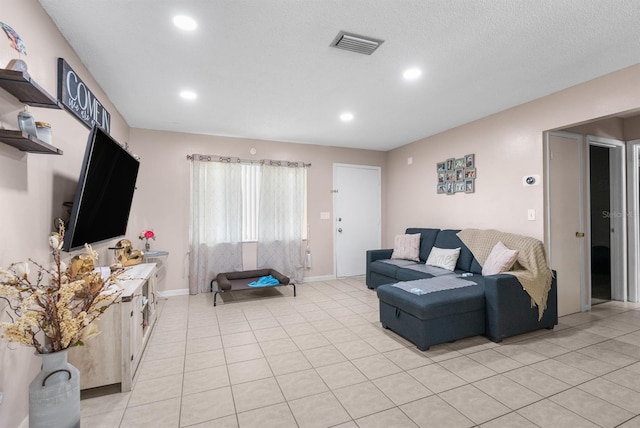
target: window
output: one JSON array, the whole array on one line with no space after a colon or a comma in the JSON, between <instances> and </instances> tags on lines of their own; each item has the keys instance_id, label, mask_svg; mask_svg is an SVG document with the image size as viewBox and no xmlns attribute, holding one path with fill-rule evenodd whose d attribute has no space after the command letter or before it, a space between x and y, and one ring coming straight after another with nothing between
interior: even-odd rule
<instances>
[{"instance_id":1,"label":"window","mask_svg":"<svg viewBox=\"0 0 640 428\"><path fill-rule=\"evenodd\" d=\"M241 173L242 177L242 242L254 242L258 240L259 197L260 193L260 164L243 164ZM302 236L303 241L307 239L307 179L305 170L304 197L304 214Z\"/></svg>"},{"instance_id":2,"label":"window","mask_svg":"<svg viewBox=\"0 0 640 428\"><path fill-rule=\"evenodd\" d=\"M242 242L258 241L258 219L259 205L260 183L260 164L242 164Z\"/></svg>"}]
</instances>

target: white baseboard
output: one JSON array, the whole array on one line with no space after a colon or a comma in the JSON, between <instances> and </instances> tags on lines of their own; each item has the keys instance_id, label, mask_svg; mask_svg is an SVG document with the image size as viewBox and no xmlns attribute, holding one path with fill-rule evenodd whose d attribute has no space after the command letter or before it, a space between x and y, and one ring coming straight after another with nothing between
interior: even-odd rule
<instances>
[{"instance_id":1,"label":"white baseboard","mask_svg":"<svg viewBox=\"0 0 640 428\"><path fill-rule=\"evenodd\" d=\"M168 290L158 291L158 295L163 298L174 297L172 296L188 295L189 293L189 288L184 288L186 289Z\"/></svg>"},{"instance_id":2,"label":"white baseboard","mask_svg":"<svg viewBox=\"0 0 640 428\"><path fill-rule=\"evenodd\" d=\"M303 283L326 281L334 280L336 279L335 275L326 275L324 276L308 277L304 277L303 279Z\"/></svg>"}]
</instances>

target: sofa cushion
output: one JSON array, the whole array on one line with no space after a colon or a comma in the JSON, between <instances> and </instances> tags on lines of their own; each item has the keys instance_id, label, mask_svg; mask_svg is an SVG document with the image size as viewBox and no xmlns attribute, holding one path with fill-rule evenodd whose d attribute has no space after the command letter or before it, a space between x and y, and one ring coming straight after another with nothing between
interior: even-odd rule
<instances>
[{"instance_id":1,"label":"sofa cushion","mask_svg":"<svg viewBox=\"0 0 640 428\"><path fill-rule=\"evenodd\" d=\"M421 237L419 233L414 234L396 235L394 242L394 247L391 259L402 259L406 260L419 261L419 253Z\"/></svg>"},{"instance_id":2,"label":"sofa cushion","mask_svg":"<svg viewBox=\"0 0 640 428\"><path fill-rule=\"evenodd\" d=\"M441 230L437 235L434 244L435 247L453 249L460 248L460 254L456 266L456 270L459 270L467 272L471 271L471 265L474 258L470 250L465 246L457 235L460 230Z\"/></svg>"},{"instance_id":3,"label":"sofa cushion","mask_svg":"<svg viewBox=\"0 0 640 428\"><path fill-rule=\"evenodd\" d=\"M512 250L507 247L500 241L498 241L487 258L482 269L482 275L494 275L509 271L516 261L519 253L519 250Z\"/></svg>"},{"instance_id":4,"label":"sofa cushion","mask_svg":"<svg viewBox=\"0 0 640 428\"><path fill-rule=\"evenodd\" d=\"M403 269L399 269L396 274L396 279L400 281L408 281L429 278L433 276L423 271L406 268Z\"/></svg>"},{"instance_id":5,"label":"sofa cushion","mask_svg":"<svg viewBox=\"0 0 640 428\"><path fill-rule=\"evenodd\" d=\"M437 236L440 231L439 229L427 228L407 228L406 231L407 234L413 234L420 233L421 235L420 249L419 256L421 261L426 261L433 246Z\"/></svg>"},{"instance_id":6,"label":"sofa cushion","mask_svg":"<svg viewBox=\"0 0 640 428\"><path fill-rule=\"evenodd\" d=\"M398 271L401 267L398 263L388 263L383 260L377 260L369 265L369 270L372 272L378 273L387 277L395 279ZM414 263L407 260L397 260L398 262ZM397 261L395 260L388 260L393 262Z\"/></svg>"},{"instance_id":7,"label":"sofa cushion","mask_svg":"<svg viewBox=\"0 0 640 428\"><path fill-rule=\"evenodd\" d=\"M482 267L479 263L474 257L471 265L470 272L474 273L475 274L482 274Z\"/></svg>"},{"instance_id":8,"label":"sofa cushion","mask_svg":"<svg viewBox=\"0 0 640 428\"><path fill-rule=\"evenodd\" d=\"M432 249L426 262L427 265L435 266L452 271L455 269L460 253L460 248L450 249L445 249L434 246Z\"/></svg>"}]
</instances>

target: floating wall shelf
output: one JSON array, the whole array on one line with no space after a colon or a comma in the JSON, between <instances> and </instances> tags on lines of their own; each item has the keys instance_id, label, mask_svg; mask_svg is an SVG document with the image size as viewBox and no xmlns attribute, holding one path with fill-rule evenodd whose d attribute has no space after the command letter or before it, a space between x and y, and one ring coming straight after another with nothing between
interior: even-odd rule
<instances>
[{"instance_id":1,"label":"floating wall shelf","mask_svg":"<svg viewBox=\"0 0 640 428\"><path fill-rule=\"evenodd\" d=\"M7 91L21 102L30 106L57 109L63 108L60 103L32 79L27 72L2 69L0 69L0 87ZM63 151L32 136L24 132L17 130L12 130L0 129L0 142L13 146L22 151L33 153L62 155Z\"/></svg>"},{"instance_id":2,"label":"floating wall shelf","mask_svg":"<svg viewBox=\"0 0 640 428\"><path fill-rule=\"evenodd\" d=\"M60 103L33 80L27 72L17 71L12 70L0 69L0 86L15 97L21 102L31 106L38 107L58 109L62 108Z\"/></svg>"},{"instance_id":3,"label":"floating wall shelf","mask_svg":"<svg viewBox=\"0 0 640 428\"><path fill-rule=\"evenodd\" d=\"M36 138L24 132L17 130L8 130L0 129L0 142L10 145L17 148L22 151L33 153L46 154L55 154L62 155L63 151Z\"/></svg>"}]
</instances>

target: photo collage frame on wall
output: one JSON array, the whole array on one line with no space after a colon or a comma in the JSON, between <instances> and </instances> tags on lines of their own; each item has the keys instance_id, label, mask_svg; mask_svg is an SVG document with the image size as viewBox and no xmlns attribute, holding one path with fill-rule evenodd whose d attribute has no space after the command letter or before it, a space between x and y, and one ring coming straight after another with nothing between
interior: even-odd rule
<instances>
[{"instance_id":1,"label":"photo collage frame on wall","mask_svg":"<svg viewBox=\"0 0 640 428\"><path fill-rule=\"evenodd\" d=\"M475 154L469 154L459 158L451 158L437 164L437 193L452 195L456 193L475 193L475 187L476 172L475 161Z\"/></svg>"}]
</instances>

